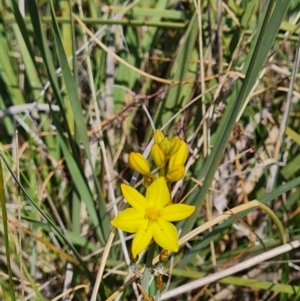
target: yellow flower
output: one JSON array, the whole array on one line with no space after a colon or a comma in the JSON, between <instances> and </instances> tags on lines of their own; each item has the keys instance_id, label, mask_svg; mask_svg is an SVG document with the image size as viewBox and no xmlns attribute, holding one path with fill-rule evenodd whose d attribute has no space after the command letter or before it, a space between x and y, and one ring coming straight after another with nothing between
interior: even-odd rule
<instances>
[{"instance_id":1,"label":"yellow flower","mask_svg":"<svg viewBox=\"0 0 300 301\"><path fill-rule=\"evenodd\" d=\"M159 145L164 139L165 137L163 133L160 129L157 129L154 134L154 143Z\"/></svg>"},{"instance_id":2,"label":"yellow flower","mask_svg":"<svg viewBox=\"0 0 300 301\"><path fill-rule=\"evenodd\" d=\"M170 151L172 147L172 145L171 141L167 138L165 138L159 145L159 146L166 155L168 156Z\"/></svg>"},{"instance_id":3,"label":"yellow flower","mask_svg":"<svg viewBox=\"0 0 300 301\"><path fill-rule=\"evenodd\" d=\"M153 144L151 150L151 156L157 167L162 168L166 163L166 158L165 154L162 150L157 144Z\"/></svg>"},{"instance_id":4,"label":"yellow flower","mask_svg":"<svg viewBox=\"0 0 300 301\"><path fill-rule=\"evenodd\" d=\"M170 158L168 166L169 170L173 168L175 166L180 165L184 165L186 161L188 154L188 148L186 143L182 140L180 142L180 146L177 152L172 156Z\"/></svg>"},{"instance_id":5,"label":"yellow flower","mask_svg":"<svg viewBox=\"0 0 300 301\"><path fill-rule=\"evenodd\" d=\"M169 154L169 156L172 156L173 155L180 149L181 143L182 140L177 136L174 136L171 140L171 148Z\"/></svg>"},{"instance_id":6,"label":"yellow flower","mask_svg":"<svg viewBox=\"0 0 300 301\"><path fill-rule=\"evenodd\" d=\"M143 156L143 155L137 152L131 152L129 155L128 162L131 168L143 175L149 175L150 173L150 167L148 162Z\"/></svg>"},{"instance_id":7,"label":"yellow flower","mask_svg":"<svg viewBox=\"0 0 300 301\"><path fill-rule=\"evenodd\" d=\"M132 243L132 254L134 258L151 243L152 239L162 248L170 251L177 252L179 248L178 241L178 236L176 227L170 222L173 221L178 221L186 218L194 212L196 206L192 206L184 204L177 204L167 205L170 199L170 195L164 176L157 179L147 188L145 197L132 187L121 183L121 188L123 195L127 201L132 207L124 210L110 222L115 227L130 233L136 233Z\"/></svg>"},{"instance_id":8,"label":"yellow flower","mask_svg":"<svg viewBox=\"0 0 300 301\"><path fill-rule=\"evenodd\" d=\"M169 169L167 174L166 176L169 181L174 182L181 180L185 175L185 170L184 165L176 165Z\"/></svg>"},{"instance_id":9,"label":"yellow flower","mask_svg":"<svg viewBox=\"0 0 300 301\"><path fill-rule=\"evenodd\" d=\"M163 132L161 130L157 129L154 134L154 145L156 145L160 147L167 157L169 157L175 154L179 149L182 141L177 135L172 138L171 140L164 136Z\"/></svg>"}]
</instances>

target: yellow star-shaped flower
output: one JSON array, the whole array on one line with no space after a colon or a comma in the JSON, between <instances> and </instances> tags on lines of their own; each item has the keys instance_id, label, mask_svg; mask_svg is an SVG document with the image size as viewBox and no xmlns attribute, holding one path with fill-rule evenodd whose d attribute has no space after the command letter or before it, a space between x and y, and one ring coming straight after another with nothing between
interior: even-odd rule
<instances>
[{"instance_id":1,"label":"yellow star-shaped flower","mask_svg":"<svg viewBox=\"0 0 300 301\"><path fill-rule=\"evenodd\" d=\"M121 188L123 195L127 201L132 207L124 210L111 221L111 224L115 227L130 233L136 233L132 243L132 254L134 258L151 243L152 239L160 246L164 249L175 252L179 250L177 229L171 222L178 221L186 218L192 214L195 210L195 206L183 204L174 204L168 205L170 198L170 194L164 176L157 179L147 188L145 197L132 187L121 183Z\"/></svg>"}]
</instances>

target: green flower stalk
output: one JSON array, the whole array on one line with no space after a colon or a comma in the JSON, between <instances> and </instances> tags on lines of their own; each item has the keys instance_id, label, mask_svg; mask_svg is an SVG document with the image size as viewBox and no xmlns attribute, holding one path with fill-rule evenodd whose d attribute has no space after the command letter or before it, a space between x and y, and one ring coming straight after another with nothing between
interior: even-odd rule
<instances>
[{"instance_id":1,"label":"green flower stalk","mask_svg":"<svg viewBox=\"0 0 300 301\"><path fill-rule=\"evenodd\" d=\"M159 177L147 188L145 197L134 188L128 185L121 184L122 193L125 198L131 207L124 210L111 221L111 224L115 227L130 233L136 233L132 243L132 254L134 258L143 250L147 248L153 240L162 248L169 251L177 252L179 248L178 241L178 235L176 227L171 222L183 220L191 215L195 210L195 206L183 204L174 204L168 205L171 199L170 194L165 177Z\"/></svg>"}]
</instances>

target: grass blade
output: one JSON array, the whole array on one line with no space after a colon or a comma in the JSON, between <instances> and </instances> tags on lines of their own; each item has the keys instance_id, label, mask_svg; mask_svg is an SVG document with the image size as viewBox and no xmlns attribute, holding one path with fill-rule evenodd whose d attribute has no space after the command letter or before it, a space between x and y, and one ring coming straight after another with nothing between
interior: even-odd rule
<instances>
[{"instance_id":1,"label":"grass blade","mask_svg":"<svg viewBox=\"0 0 300 301\"><path fill-rule=\"evenodd\" d=\"M6 255L6 259L7 269L9 281L10 296L12 300L12 301L16 301L16 299L14 287L13 278L10 260L10 247L8 235L9 234L8 225L8 220L6 208L5 194L4 185L4 179L3 174L2 161L0 157L0 199L3 219L3 229Z\"/></svg>"}]
</instances>

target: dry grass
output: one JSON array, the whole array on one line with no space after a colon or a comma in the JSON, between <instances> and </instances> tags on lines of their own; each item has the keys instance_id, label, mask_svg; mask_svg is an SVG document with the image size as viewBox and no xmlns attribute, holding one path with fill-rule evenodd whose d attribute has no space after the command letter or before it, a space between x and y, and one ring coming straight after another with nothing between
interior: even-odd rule
<instances>
[{"instance_id":1,"label":"dry grass","mask_svg":"<svg viewBox=\"0 0 300 301\"><path fill-rule=\"evenodd\" d=\"M138 300L139 296L136 283L148 288L156 300L262 300L299 300L298 267L300 157L299 116L299 1L270 1L265 5L252 1L207 2L203 1L116 1L112 4L93 0L83 1L19 1L9 0L1 4L0 45L0 143L2 166L0 193L2 208L0 234L1 247L0 260L1 265L0 294L1 300ZM163 276L166 294L159 294L150 280L151 269L145 268L143 281L140 277L146 258L141 256L139 264L133 265L128 256L131 236L112 231L110 220L117 212L122 201L119 184L128 182L140 188L141 181L135 179L127 164L128 154L132 151L147 152L154 128L164 128L165 134L178 135L189 144L189 158L186 166L187 176L173 187L174 200L196 205L198 214L178 224L182 247L164 266L164 271L173 277Z\"/></svg>"}]
</instances>

